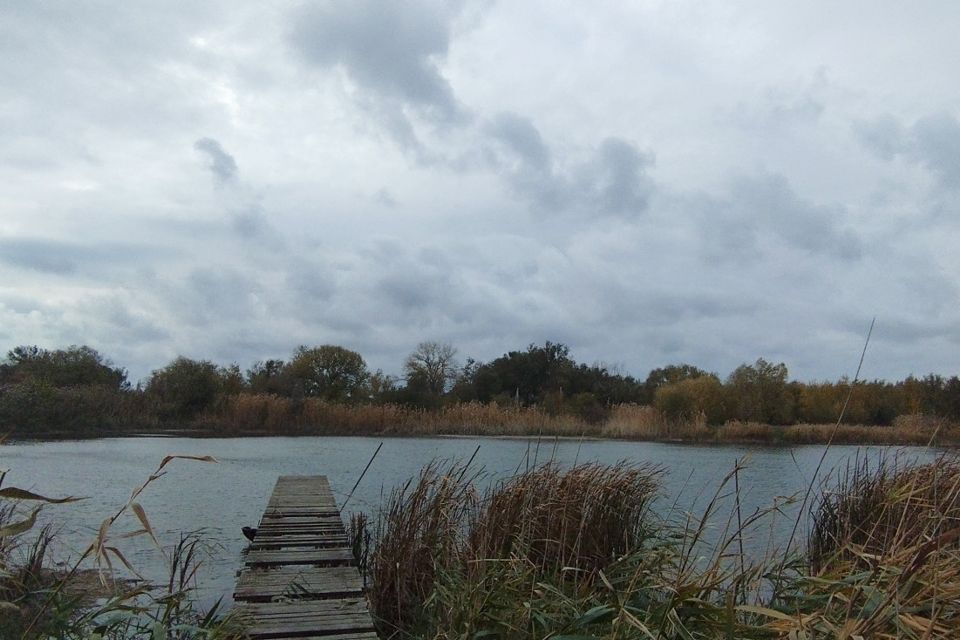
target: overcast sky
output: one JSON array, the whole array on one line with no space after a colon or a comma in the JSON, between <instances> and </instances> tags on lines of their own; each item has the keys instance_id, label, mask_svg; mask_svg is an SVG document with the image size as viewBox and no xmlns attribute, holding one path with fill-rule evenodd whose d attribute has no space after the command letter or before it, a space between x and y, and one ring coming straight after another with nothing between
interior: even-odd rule
<instances>
[{"instance_id":1,"label":"overcast sky","mask_svg":"<svg viewBox=\"0 0 960 640\"><path fill-rule=\"evenodd\" d=\"M405 355L422 339L449 341L465 356L485 360L544 339L567 343L578 361L607 363L642 377L653 367L687 361L722 374L759 356L786 363L795 379L825 379L853 373L872 316L878 319L863 371L866 378L960 372L960 4L953 2L658 2L372 2L266 3L230 2L3 2L0 6L0 346L90 344L141 379L179 354L247 367L257 359L287 356L299 344L336 343L362 352L371 367L398 374Z\"/></svg>"}]
</instances>

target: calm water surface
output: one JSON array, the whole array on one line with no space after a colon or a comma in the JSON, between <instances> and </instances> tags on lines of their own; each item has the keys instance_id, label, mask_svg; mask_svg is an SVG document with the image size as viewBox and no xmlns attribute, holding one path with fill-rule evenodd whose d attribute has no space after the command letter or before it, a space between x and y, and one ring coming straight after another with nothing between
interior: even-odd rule
<instances>
[{"instance_id":1,"label":"calm water surface","mask_svg":"<svg viewBox=\"0 0 960 640\"><path fill-rule=\"evenodd\" d=\"M163 544L175 544L181 532L201 530L213 546L199 583L203 600L208 603L223 595L229 598L245 541L240 532L241 525L256 525L278 474L325 474L341 504L380 441L372 438L330 437L205 439L142 437L96 440L0 444L0 469L9 469L5 483L51 496L90 496L81 503L46 506L41 516L61 528L56 557L64 561L77 556L94 537L103 519L114 514L167 454L212 455L220 462L213 464L177 460L167 467L168 473L150 486L140 500ZM777 447L707 446L609 441L541 441L521 439L455 438L393 438L385 440L382 449L348 505L348 511L364 511L374 517L383 495L416 474L424 464L437 457L468 459L479 445L474 464L484 468L489 478L506 477L531 460L553 460L566 465L584 461L648 463L662 465L667 473L658 509L680 516L705 504L737 461L748 456L747 468L740 474L741 506L745 514L771 505L777 498L804 492L824 450L821 446ZM830 449L821 475L863 456L897 455L913 460L932 460L941 453L919 448L841 447ZM117 541L134 566L151 579L163 578L160 555L143 538ZM794 520L783 517L770 528L772 535L782 546ZM117 533L140 528L132 515L116 524ZM721 511L721 527L728 511Z\"/></svg>"}]
</instances>

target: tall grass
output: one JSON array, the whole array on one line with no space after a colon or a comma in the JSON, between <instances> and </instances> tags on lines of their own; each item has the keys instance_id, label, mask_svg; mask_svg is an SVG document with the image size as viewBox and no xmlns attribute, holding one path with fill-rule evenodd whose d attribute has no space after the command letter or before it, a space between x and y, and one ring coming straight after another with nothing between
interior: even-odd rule
<instances>
[{"instance_id":1,"label":"tall grass","mask_svg":"<svg viewBox=\"0 0 960 640\"><path fill-rule=\"evenodd\" d=\"M892 426L830 425L801 424L789 426L774 426L752 422L729 421L721 425L709 425L702 413L684 420L669 420L655 407L631 404L612 405L603 420L593 421L571 414L554 414L536 406L527 407L503 406L493 403L454 403L430 410L396 404L360 405L336 403L313 398L298 400L264 394L240 394L222 397L214 407L198 417L193 426L219 434L388 435L534 436L612 438L634 440L712 443L739 442L778 444L816 444L828 442L855 444L940 445L960 445L960 427L921 416L900 416Z\"/></svg>"},{"instance_id":2,"label":"tall grass","mask_svg":"<svg viewBox=\"0 0 960 640\"><path fill-rule=\"evenodd\" d=\"M585 584L594 580L600 570L635 548L641 539L648 507L658 485L659 469L645 467L583 465L564 471L551 465L530 469L479 493L474 484L475 477L463 466L434 463L424 469L417 480L409 482L391 495L378 526L377 543L370 565L373 581L369 596L384 636L391 637L425 625L425 620L443 611L461 616L463 612L436 598L436 592L459 585L446 593L457 599L482 591L481 585L496 583L513 564L535 580L538 576L565 575L573 582Z\"/></svg>"},{"instance_id":3,"label":"tall grass","mask_svg":"<svg viewBox=\"0 0 960 640\"><path fill-rule=\"evenodd\" d=\"M654 406L623 404L604 407L598 417L550 411L538 406L509 406L480 402L451 403L430 410L400 404L345 404L314 398L296 399L269 394L243 393L219 396L214 404L197 416L181 424L160 421L146 396L115 392L109 401L86 389L84 404L57 403L63 413L44 417L40 422L62 425L62 434L116 434L161 429L175 429L221 435L362 435L428 436L433 435L582 437L656 441L674 441L708 443L820 444L830 441L847 444L870 444L960 446L960 425L922 415L902 415L895 418L891 426L871 426L851 424L802 424L779 426L732 420L720 425L709 424L703 412L679 419L669 419ZM31 426L38 415L18 421L20 435L51 435L57 431ZM99 422L80 418L100 415Z\"/></svg>"},{"instance_id":4,"label":"tall grass","mask_svg":"<svg viewBox=\"0 0 960 640\"><path fill-rule=\"evenodd\" d=\"M370 562L370 574L375 577L374 586L368 593L371 605L377 612L381 627L388 633L415 626L420 618L427 598L434 588L437 572L443 565L436 560L456 555L464 521L477 505L477 496L466 474L466 469L455 464L447 466L434 462L425 467L417 479L412 479L395 491L388 500L378 525L376 547Z\"/></svg>"},{"instance_id":5,"label":"tall grass","mask_svg":"<svg viewBox=\"0 0 960 640\"><path fill-rule=\"evenodd\" d=\"M897 461L883 459L871 465L869 458L847 466L832 485L824 488L812 512L808 554L814 567L828 567L839 559L862 561L865 565L891 551L906 548L917 542L937 541L943 547L960 548L960 461L943 457L935 462L920 466L898 467ZM958 530L958 534L943 535L952 530Z\"/></svg>"},{"instance_id":6,"label":"tall grass","mask_svg":"<svg viewBox=\"0 0 960 640\"><path fill-rule=\"evenodd\" d=\"M480 493L462 467L434 464L392 496L380 524L371 569L370 599L383 638L471 639L475 638L581 640L593 638L641 639L698 638L960 638L960 510L957 506L959 463L944 460L938 465L870 468L861 464L818 493L810 538L798 549L774 551L759 558L744 553L746 539L764 530L783 508L780 503L754 513L722 512L729 496L739 492L739 465L720 484L701 513L660 515L650 508L660 476L659 469L589 464L563 470L550 465L529 469Z\"/></svg>"},{"instance_id":7,"label":"tall grass","mask_svg":"<svg viewBox=\"0 0 960 640\"><path fill-rule=\"evenodd\" d=\"M204 558L202 539L192 535L182 535L169 552L161 546L144 510L137 501L147 487L166 473L164 469L172 460L182 457L208 461L213 459L169 455L116 513L103 521L95 538L82 554L68 566L52 562L50 551L54 537L49 526L34 532L39 511L45 505L75 502L77 498L50 498L16 487L0 487L0 638L28 640L46 638L117 640L183 640L240 638L242 633L233 618L221 611L219 602L205 612L198 608L193 597L196 577ZM139 574L117 546L117 541L141 536L150 538L168 561L168 577L164 583L153 585L141 580L117 578L113 568L123 566L132 577ZM133 514L140 528L124 532L113 531L120 515Z\"/></svg>"},{"instance_id":8,"label":"tall grass","mask_svg":"<svg viewBox=\"0 0 960 640\"><path fill-rule=\"evenodd\" d=\"M564 471L551 463L525 472L500 483L487 493L470 515L466 552L470 561L479 562L489 558L522 557L543 574L564 569L590 573L604 567L616 558L632 551L644 534L645 516L651 499L658 487L659 471L652 467L633 467L621 464L605 467L588 463Z\"/></svg>"},{"instance_id":9,"label":"tall grass","mask_svg":"<svg viewBox=\"0 0 960 640\"><path fill-rule=\"evenodd\" d=\"M782 608L793 610L794 616L769 625L781 633L804 633L808 637L919 638L960 638L960 462L945 457L933 463L919 466L884 460L872 465L866 461L855 461L835 479L824 484L811 512L812 527L806 543L805 569L787 577L792 583L780 602Z\"/></svg>"}]
</instances>

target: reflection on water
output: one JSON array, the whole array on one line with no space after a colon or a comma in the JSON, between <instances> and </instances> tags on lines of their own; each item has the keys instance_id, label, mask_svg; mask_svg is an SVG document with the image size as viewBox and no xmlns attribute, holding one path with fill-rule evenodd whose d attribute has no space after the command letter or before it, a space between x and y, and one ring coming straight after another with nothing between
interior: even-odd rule
<instances>
[{"instance_id":1,"label":"reflection on water","mask_svg":"<svg viewBox=\"0 0 960 640\"><path fill-rule=\"evenodd\" d=\"M218 465L178 460L167 466L167 474L149 487L140 501L161 541L173 545L181 532L201 530L214 547L200 581L203 600L209 603L231 592L245 542L239 528L257 523L278 474L325 474L341 502L380 443L376 439L343 437L190 439L149 437L0 445L0 468L10 469L5 482L49 496L90 496L85 502L45 507L42 517L61 525L59 558L76 557L94 537L103 519L114 514L167 454L212 455L219 461ZM564 465L587 461L649 463L661 465L667 472L659 508L676 516L703 508L738 459L748 458L747 467L740 473L741 509L745 515L769 506L779 497L794 495L806 488L824 450L821 446L780 447L706 446L610 441L543 441L516 439L438 438L389 438L352 498L348 509L375 515L382 496L414 475L434 457L468 459L479 445L474 464L485 469L488 478L504 477L529 462L554 460ZM858 457L893 453L911 459L932 460L940 453L919 448L890 449L843 446L829 450L821 475ZM117 542L129 560L149 578L163 578L161 558L144 537ZM781 544L786 542L797 506L790 507L768 531ZM117 532L140 528L132 515L116 524ZM730 509L720 508L717 526L722 526Z\"/></svg>"}]
</instances>

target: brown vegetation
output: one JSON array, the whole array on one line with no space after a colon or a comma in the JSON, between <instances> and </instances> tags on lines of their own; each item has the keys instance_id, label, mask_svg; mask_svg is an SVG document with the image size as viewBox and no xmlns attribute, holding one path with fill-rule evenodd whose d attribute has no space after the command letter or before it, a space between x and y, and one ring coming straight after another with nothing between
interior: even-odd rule
<instances>
[{"instance_id":1,"label":"brown vegetation","mask_svg":"<svg viewBox=\"0 0 960 640\"><path fill-rule=\"evenodd\" d=\"M472 638L618 638L622 640L681 638L697 639L748 638L814 639L825 638L955 638L960 636L960 531L956 519L960 467L942 460L939 465L873 470L861 466L821 493L807 550L780 550L760 559L744 555L743 539L765 528L781 513L777 505L753 514L718 514L719 497L737 491L738 466L721 484L703 513L668 522L647 507L657 484L658 470L590 465L562 471L550 466L526 471L483 494L478 493L462 467L432 465L388 501L371 565L371 601L383 638L465 639Z\"/></svg>"},{"instance_id":2,"label":"brown vegetation","mask_svg":"<svg viewBox=\"0 0 960 640\"><path fill-rule=\"evenodd\" d=\"M46 351L38 347L16 347L0 363L0 431L25 437L104 435L161 430L194 433L428 434L580 436L693 441L825 442L833 436L845 442L920 443L935 432L947 443L951 424L960 422L960 378L931 375L894 382L839 379L835 382L790 382L786 365L761 359L739 366L725 379L687 363L653 369L644 381L603 365L576 363L565 345L547 342L482 363L469 359L461 368L455 360L456 349L446 343L424 342L406 360L403 380L378 371L370 373L361 354L335 345L296 348L289 362L274 359L256 363L244 373L237 364L222 366L210 361L178 357L132 389L125 371L88 346ZM895 428L867 431L861 426ZM838 422L845 428L820 427Z\"/></svg>"},{"instance_id":3,"label":"brown vegetation","mask_svg":"<svg viewBox=\"0 0 960 640\"><path fill-rule=\"evenodd\" d=\"M946 548L960 549L960 462L942 457L938 462L917 467L898 468L896 462L881 461L871 466L868 459L849 465L832 486L822 493L814 511L808 553L815 566L828 566L840 559L863 561L866 566L892 549L902 549L920 542Z\"/></svg>"},{"instance_id":4,"label":"brown vegetation","mask_svg":"<svg viewBox=\"0 0 960 640\"><path fill-rule=\"evenodd\" d=\"M465 466L432 464L427 466L416 481L409 482L390 496L376 532L377 544L369 565L374 584L368 595L384 636L390 637L421 624L431 593L457 573L471 591L498 577L501 563L520 563L535 576L567 575L574 581L586 585L613 561L635 550L644 536L645 518L658 484L659 469L648 467L582 465L563 471L551 465L530 469L480 494ZM450 612L451 616L469 615L468 611Z\"/></svg>"},{"instance_id":5,"label":"brown vegetation","mask_svg":"<svg viewBox=\"0 0 960 640\"><path fill-rule=\"evenodd\" d=\"M204 613L193 599L196 575L205 557L200 538L191 534L182 534L170 550L162 546L150 524L145 511L137 501L148 486L165 474L164 468L176 458L211 461L209 457L167 456L145 482L134 490L128 502L102 523L93 541L79 557L66 564L56 562L50 556L51 543L55 538L49 525L34 532L38 514L44 506L74 503L80 498L49 498L21 488L3 486L4 474L0 471L0 638L35 640L51 638L97 638L101 640L155 640L159 638L174 640L239 640L244 636L233 615L222 615L220 601ZM169 567L165 584L157 585L116 575L113 569L122 567L139 578L136 570L116 545L117 541L141 536L149 537L164 556ZM120 516L128 513L135 516L140 528L122 533L112 531Z\"/></svg>"},{"instance_id":6,"label":"brown vegetation","mask_svg":"<svg viewBox=\"0 0 960 640\"><path fill-rule=\"evenodd\" d=\"M649 406L626 404L611 407L605 420L595 423L572 414L551 414L539 407L506 407L493 403L460 403L429 409L393 404L371 405L351 405L310 398L297 401L273 395L238 394L223 399L196 419L196 425L213 434L264 434L415 436L448 435L471 436L525 436L610 438L647 441L677 441L703 443L821 444L831 441L840 444L869 444L954 446L960 442L960 426L922 416L900 416L891 427L842 424L803 424L780 426L732 420L720 425L709 425L702 413L680 421L667 419L660 410Z\"/></svg>"}]
</instances>

